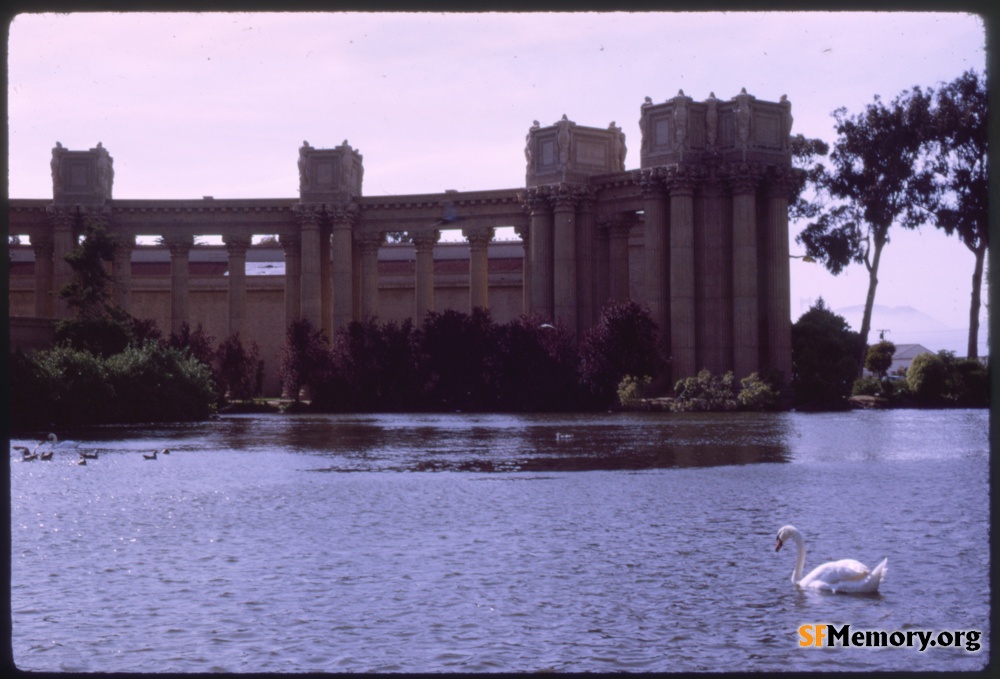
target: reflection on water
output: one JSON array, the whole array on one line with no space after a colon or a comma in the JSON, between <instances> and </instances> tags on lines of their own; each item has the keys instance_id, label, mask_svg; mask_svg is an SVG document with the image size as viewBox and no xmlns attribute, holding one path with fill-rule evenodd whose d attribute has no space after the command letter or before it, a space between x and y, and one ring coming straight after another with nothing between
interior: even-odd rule
<instances>
[{"instance_id":1,"label":"reflection on water","mask_svg":"<svg viewBox=\"0 0 1000 679\"><path fill-rule=\"evenodd\" d=\"M100 455L85 467L74 465L75 452L59 452L53 462L11 460L11 591L14 660L22 670L57 672L344 672L965 670L982 668L989 659L989 552L987 412L900 412L823 414L610 414L599 416L239 416L198 424L95 428L61 433ZM794 557L774 551L774 533L789 522L808 537L808 565L845 556L873 564L888 556L890 573L878 597L841 597L799 592L789 583ZM983 630L985 644L977 655L961 649L799 649L797 626L824 621L866 629ZM172 453L149 462L141 454L163 447Z\"/></svg>"}]
</instances>

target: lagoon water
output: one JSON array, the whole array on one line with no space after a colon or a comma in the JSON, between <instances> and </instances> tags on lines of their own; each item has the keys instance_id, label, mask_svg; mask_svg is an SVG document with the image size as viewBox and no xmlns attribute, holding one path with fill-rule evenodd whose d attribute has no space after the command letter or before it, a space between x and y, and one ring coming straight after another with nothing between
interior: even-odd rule
<instances>
[{"instance_id":1,"label":"lagoon water","mask_svg":"<svg viewBox=\"0 0 1000 679\"><path fill-rule=\"evenodd\" d=\"M146 427L104 427L62 433L100 457L77 467L75 450L59 451L52 462L10 460L13 658L21 670L55 672L315 672L972 670L985 667L991 655L989 620L988 413L984 411L886 411L831 414L613 414L594 416L421 415L417 416L228 416L207 423ZM871 565L888 556L889 575L877 596L848 596L796 591L790 581L795 549L774 550L776 530L790 522L807 536L807 567L847 556ZM981 648L801 648L801 624L850 624L852 630L982 631ZM163 447L172 452L151 462L140 455Z\"/></svg>"}]
</instances>

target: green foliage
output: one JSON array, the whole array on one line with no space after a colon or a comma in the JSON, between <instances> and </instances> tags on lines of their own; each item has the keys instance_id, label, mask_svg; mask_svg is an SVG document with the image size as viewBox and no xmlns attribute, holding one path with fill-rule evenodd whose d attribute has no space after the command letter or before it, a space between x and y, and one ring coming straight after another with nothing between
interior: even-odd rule
<instances>
[{"instance_id":1,"label":"green foliage","mask_svg":"<svg viewBox=\"0 0 1000 679\"><path fill-rule=\"evenodd\" d=\"M631 408L636 406L649 396L652 380L651 376L634 377L630 375L626 375L619 384L617 391L619 403L622 407Z\"/></svg>"},{"instance_id":2,"label":"green foliage","mask_svg":"<svg viewBox=\"0 0 1000 679\"><path fill-rule=\"evenodd\" d=\"M80 318L94 318L104 316L108 306L110 275L105 264L113 259L117 241L98 221L88 220L84 224L83 241L64 258L73 271L73 279L60 291L60 295Z\"/></svg>"},{"instance_id":3,"label":"green foliage","mask_svg":"<svg viewBox=\"0 0 1000 679\"><path fill-rule=\"evenodd\" d=\"M132 346L112 357L101 357L88 352L62 347L25 355L19 352L11 355L11 426L16 429L101 423L194 420L207 418L213 411L214 394L207 369L200 363L176 350L155 342L147 342L141 347Z\"/></svg>"},{"instance_id":4,"label":"green foliage","mask_svg":"<svg viewBox=\"0 0 1000 679\"><path fill-rule=\"evenodd\" d=\"M975 257L973 276L967 356L974 360L978 355L979 314L985 254L989 246L988 133L988 95L985 76L970 70L937 91L932 113L935 124L929 135L929 145L937 160L935 183L932 196L928 201L928 209L936 215L938 227L958 236Z\"/></svg>"},{"instance_id":5,"label":"green foliage","mask_svg":"<svg viewBox=\"0 0 1000 679\"><path fill-rule=\"evenodd\" d=\"M671 403L671 410L679 412L696 411L733 411L738 409L739 404L735 390L735 378L733 372L729 371L721 376L713 376L710 371L703 369L695 376L681 379L674 386L675 398Z\"/></svg>"},{"instance_id":6,"label":"green foliage","mask_svg":"<svg viewBox=\"0 0 1000 679\"><path fill-rule=\"evenodd\" d=\"M935 167L924 141L934 124L930 113L932 93L916 87L902 93L887 105L878 95L859 115L849 115L843 107L834 112L838 137L830 154L831 168L817 173L813 181L817 191L818 216L795 239L805 245L807 255L822 262L831 273L838 274L851 263L863 264L870 276L860 330L861 344L858 349L859 375L870 327L882 250L889 241L890 227L915 228L929 219L929 212L923 207L932 192Z\"/></svg>"},{"instance_id":7,"label":"green foliage","mask_svg":"<svg viewBox=\"0 0 1000 679\"><path fill-rule=\"evenodd\" d=\"M605 306L597 323L585 335L580 346L580 381L590 392L599 408L615 403L618 385L626 375L650 375L655 383L662 372L665 362L662 355L657 327L648 310L636 302L631 300L624 302L610 302Z\"/></svg>"},{"instance_id":8,"label":"green foliage","mask_svg":"<svg viewBox=\"0 0 1000 679\"><path fill-rule=\"evenodd\" d=\"M419 333L420 359L428 377L424 397L430 408L447 410L488 410L494 406L489 361L496 351L497 332L488 310L476 307L470 315L452 310L428 313Z\"/></svg>"},{"instance_id":9,"label":"green foliage","mask_svg":"<svg viewBox=\"0 0 1000 679\"><path fill-rule=\"evenodd\" d=\"M126 350L107 359L108 381L114 393L117 412L113 421L124 422L177 421L190 421L206 419L213 413L216 394L208 366L176 349L150 340L141 347L131 346Z\"/></svg>"},{"instance_id":10,"label":"green foliage","mask_svg":"<svg viewBox=\"0 0 1000 679\"><path fill-rule=\"evenodd\" d=\"M792 327L793 388L796 407L805 410L834 410L847 408L847 399L850 394L855 377L859 371L858 360L862 344L859 335L851 330L844 318L831 312L821 298Z\"/></svg>"},{"instance_id":11,"label":"green foliage","mask_svg":"<svg viewBox=\"0 0 1000 679\"><path fill-rule=\"evenodd\" d=\"M855 380L852 386L851 396L883 396L883 391L881 381L872 377L863 377Z\"/></svg>"},{"instance_id":12,"label":"green foliage","mask_svg":"<svg viewBox=\"0 0 1000 679\"><path fill-rule=\"evenodd\" d=\"M574 338L562 327L544 323L539 315L519 317L497 328L495 350L490 362L493 377L490 382L494 385L497 410L508 412L562 411L584 408L584 394L577 377L578 358Z\"/></svg>"},{"instance_id":13,"label":"green foliage","mask_svg":"<svg viewBox=\"0 0 1000 679\"><path fill-rule=\"evenodd\" d=\"M354 411L395 411L409 409L418 409L421 380L417 375L412 344L414 331L409 319L401 324L389 323L381 326L374 318L366 322L353 322L336 334L332 348L324 358L322 343L314 348L318 350L313 359L318 370L314 379L310 384L313 391L313 406L319 410Z\"/></svg>"},{"instance_id":14,"label":"green foliage","mask_svg":"<svg viewBox=\"0 0 1000 679\"><path fill-rule=\"evenodd\" d=\"M953 352L941 351L936 354L920 354L913 359L907 372L906 383L916 405L927 407L989 407L989 378L987 366L976 360L967 359L957 360Z\"/></svg>"},{"instance_id":15,"label":"green foliage","mask_svg":"<svg viewBox=\"0 0 1000 679\"><path fill-rule=\"evenodd\" d=\"M264 373L263 362L259 357L259 348L255 341L251 340L245 344L240 338L239 333L235 333L219 344L216 352L216 360L218 365L219 389L231 400L248 400L260 394L262 390Z\"/></svg>"},{"instance_id":16,"label":"green foliage","mask_svg":"<svg viewBox=\"0 0 1000 679\"><path fill-rule=\"evenodd\" d=\"M882 380L884 380L888 371L892 364L893 357L896 351L896 346L891 342L887 340L882 340L876 344L869 347L867 353L865 363L865 368L874 373Z\"/></svg>"},{"instance_id":17,"label":"green foliage","mask_svg":"<svg viewBox=\"0 0 1000 679\"><path fill-rule=\"evenodd\" d=\"M301 390L304 386L314 391L319 384L327 378L332 368L332 359L329 341L320 329L315 328L309 318L291 322L286 332L286 341L281 353L281 362L280 373L284 392L298 403Z\"/></svg>"},{"instance_id":18,"label":"green foliage","mask_svg":"<svg viewBox=\"0 0 1000 679\"><path fill-rule=\"evenodd\" d=\"M737 400L741 410L756 411L772 410L777 406L779 395L772 385L760 377L758 373L754 372L741 380L741 389L737 396Z\"/></svg>"},{"instance_id":19,"label":"green foliage","mask_svg":"<svg viewBox=\"0 0 1000 679\"><path fill-rule=\"evenodd\" d=\"M219 369L217 358L217 349L214 336L208 335L200 323L193 332L186 321L179 331L171 334L167 340L167 345L184 352L204 365L209 369L213 387L217 396L216 400L219 404L224 401L224 392L222 388L222 379Z\"/></svg>"}]
</instances>

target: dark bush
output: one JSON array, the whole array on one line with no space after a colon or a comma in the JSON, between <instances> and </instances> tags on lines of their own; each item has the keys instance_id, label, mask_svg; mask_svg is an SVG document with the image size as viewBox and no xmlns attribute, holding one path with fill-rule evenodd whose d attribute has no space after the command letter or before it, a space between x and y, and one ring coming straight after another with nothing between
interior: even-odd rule
<instances>
[{"instance_id":1,"label":"dark bush","mask_svg":"<svg viewBox=\"0 0 1000 679\"><path fill-rule=\"evenodd\" d=\"M497 410L511 412L565 411L578 409L584 405L584 393L579 384L577 371L578 361L573 338L565 329L545 323L539 315L519 317L498 327L496 335L495 353L491 361Z\"/></svg>"},{"instance_id":2,"label":"dark bush","mask_svg":"<svg viewBox=\"0 0 1000 679\"><path fill-rule=\"evenodd\" d=\"M847 409L853 383L860 370L857 358L861 353L862 342L859 334L851 331L845 319L828 310L821 298L792 326L792 345L794 402L797 408L805 410L830 410Z\"/></svg>"},{"instance_id":3,"label":"dark bush","mask_svg":"<svg viewBox=\"0 0 1000 679\"><path fill-rule=\"evenodd\" d=\"M661 349L658 329L649 312L635 301L630 300L625 302L611 302L605 306L597 323L585 335L580 347L580 381L589 391L598 407L606 407L616 402L618 386L626 375L652 377L654 384L662 374L665 363Z\"/></svg>"}]
</instances>

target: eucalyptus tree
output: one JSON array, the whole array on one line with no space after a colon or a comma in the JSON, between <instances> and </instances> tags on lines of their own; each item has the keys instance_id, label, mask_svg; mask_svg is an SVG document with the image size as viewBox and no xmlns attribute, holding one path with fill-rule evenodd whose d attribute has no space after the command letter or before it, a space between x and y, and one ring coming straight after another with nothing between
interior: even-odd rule
<instances>
[{"instance_id":1,"label":"eucalyptus tree","mask_svg":"<svg viewBox=\"0 0 1000 679\"><path fill-rule=\"evenodd\" d=\"M933 112L934 124L929 141L937 161L935 192L930 209L935 213L938 227L950 235L955 234L975 256L972 284L967 356L972 359L978 358L978 336L982 281L985 256L989 246L987 148L987 95L985 78L971 70L937 90Z\"/></svg>"},{"instance_id":2,"label":"eucalyptus tree","mask_svg":"<svg viewBox=\"0 0 1000 679\"><path fill-rule=\"evenodd\" d=\"M931 108L932 92L915 87L900 94L888 104L877 95L861 114L851 115L843 107L834 111L836 139L829 157L832 168L814 174L818 215L795 239L805 246L807 255L823 263L830 272L837 275L852 263L863 264L868 272L868 287L860 331L861 343L857 370L863 365L878 282L878 272L884 248L890 241L890 232L893 227L913 229L927 221L930 215L918 206L925 205L932 191L934 168L928 157L925 140L932 123Z\"/></svg>"}]
</instances>

